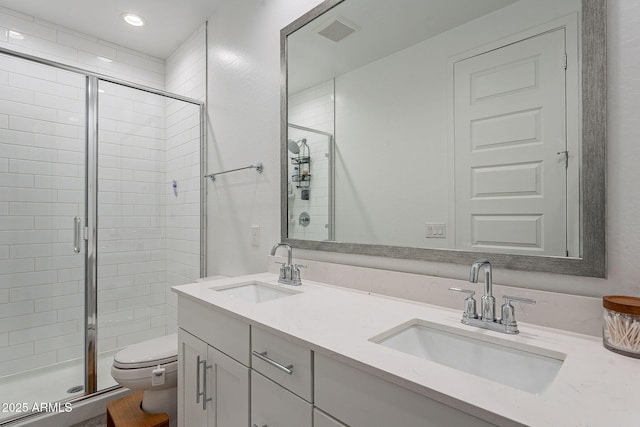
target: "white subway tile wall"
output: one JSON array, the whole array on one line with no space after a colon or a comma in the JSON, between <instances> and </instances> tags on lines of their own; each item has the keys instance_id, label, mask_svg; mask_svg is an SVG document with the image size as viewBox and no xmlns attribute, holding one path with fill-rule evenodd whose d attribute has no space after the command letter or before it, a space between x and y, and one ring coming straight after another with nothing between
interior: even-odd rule
<instances>
[{"instance_id":1,"label":"white subway tile wall","mask_svg":"<svg viewBox=\"0 0 640 427\"><path fill-rule=\"evenodd\" d=\"M83 275L84 255L73 253L72 232L73 217L84 213L84 118L78 119L78 113L84 111L84 76L53 69L18 59L2 56L0 62L0 115L8 119L0 123L0 165L7 165L0 174L0 205L6 208L0 210L0 329L0 376L66 360L68 348L74 349L81 345L84 311L60 316L60 311L84 305Z\"/></svg>"},{"instance_id":2,"label":"white subway tile wall","mask_svg":"<svg viewBox=\"0 0 640 427\"><path fill-rule=\"evenodd\" d=\"M321 241L329 239L329 198L330 194L329 167L329 141L328 136L288 127L288 138L298 141L305 138L310 149L311 157L310 172L311 176L309 200L301 200L302 191L296 187L296 183L291 183L291 177L294 173L294 166L289 161L289 183L293 190L288 199L288 230L290 238ZM289 96L288 103L288 123L329 133L333 135L334 131L334 80L329 81ZM299 221L300 213L307 212L311 219L307 226L302 226ZM288 153L290 158L295 155Z\"/></svg>"},{"instance_id":3,"label":"white subway tile wall","mask_svg":"<svg viewBox=\"0 0 640 427\"><path fill-rule=\"evenodd\" d=\"M84 76L0 55L0 377L61 362L83 356L84 298L84 255L72 252L72 218L84 213ZM200 151L199 107L101 82L99 150L99 224L98 273L99 351L106 351L176 330L175 300L168 287L192 281L199 277ZM8 9L0 8L0 46L128 81L205 100L205 29L204 25L167 60L161 60ZM178 181L178 197L173 196L172 180Z\"/></svg>"},{"instance_id":4,"label":"white subway tile wall","mask_svg":"<svg viewBox=\"0 0 640 427\"><path fill-rule=\"evenodd\" d=\"M166 208L166 248L167 252L166 275L167 328L169 333L177 331L177 296L170 291L170 287L193 282L200 277L200 188L201 184L200 131L199 123L200 111L198 106L168 99L166 103L166 112L167 116L165 186ZM206 27L203 25L166 60L166 91L204 101L206 97ZM172 182L176 180L176 193L172 191Z\"/></svg>"},{"instance_id":5,"label":"white subway tile wall","mask_svg":"<svg viewBox=\"0 0 640 427\"><path fill-rule=\"evenodd\" d=\"M166 252L165 247L164 177L165 161L165 97L118 85L99 81L98 158L98 300L100 307L98 314L99 335L98 351L102 352L125 346L142 336L147 339L166 334L165 297L164 292L166 276L165 269Z\"/></svg>"}]
</instances>

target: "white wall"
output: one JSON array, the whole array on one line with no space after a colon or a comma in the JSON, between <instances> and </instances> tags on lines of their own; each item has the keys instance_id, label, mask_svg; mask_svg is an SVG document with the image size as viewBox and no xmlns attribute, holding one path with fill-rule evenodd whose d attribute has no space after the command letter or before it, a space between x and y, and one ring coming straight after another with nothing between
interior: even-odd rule
<instances>
[{"instance_id":1,"label":"white wall","mask_svg":"<svg viewBox=\"0 0 640 427\"><path fill-rule=\"evenodd\" d=\"M258 178L247 175L236 176L235 186L219 185L219 197L210 197L211 222L221 221L210 226L209 265L222 273L237 274L260 271L266 268L265 257L271 244L279 239L279 189L278 185L279 115L279 61L278 31L285 25L319 2L288 1L288 7L279 2L243 0L224 5L210 21L217 28L210 38L210 57L225 52L238 54L236 61L216 59L209 76L212 87L210 102L214 134L209 146L228 166L240 161L250 153L249 157L260 156L265 165L265 176ZM640 131L636 118L640 112L640 103L636 95L640 90L640 47L637 42L640 25L640 5L634 0L608 1L608 196L608 279L596 279L502 270L495 271L494 279L497 283L597 297L607 294L638 294L640 271L640 190L637 185L640 180L640 144ZM468 267L449 264L400 260L352 255L294 250L294 256L347 264L375 266L381 268L460 278L468 277ZM262 248L252 249L249 240L249 226L255 222L262 223ZM222 206L214 209L216 203L238 211L238 217L222 212Z\"/></svg>"},{"instance_id":2,"label":"white wall","mask_svg":"<svg viewBox=\"0 0 640 427\"><path fill-rule=\"evenodd\" d=\"M321 1L317 0L292 1L253 0L223 1L216 13L209 18L209 84L208 105L209 121L209 171L213 172L247 166L261 161L264 165L264 173L258 174L251 169L217 177L214 183L208 182L208 274L234 275L264 271L269 250L273 244L280 240L280 178L279 147L280 105L280 66L279 45L280 29ZM251 247L250 231L253 224L261 227L261 246Z\"/></svg>"}]
</instances>

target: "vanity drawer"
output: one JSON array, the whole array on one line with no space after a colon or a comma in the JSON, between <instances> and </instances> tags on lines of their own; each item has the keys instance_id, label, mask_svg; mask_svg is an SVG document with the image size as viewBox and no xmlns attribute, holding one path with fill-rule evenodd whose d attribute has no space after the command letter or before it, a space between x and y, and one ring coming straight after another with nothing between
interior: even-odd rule
<instances>
[{"instance_id":1,"label":"vanity drawer","mask_svg":"<svg viewBox=\"0 0 640 427\"><path fill-rule=\"evenodd\" d=\"M252 360L252 368L306 400L312 403L312 362L313 354L310 350L281 337L257 328L253 327L251 340Z\"/></svg>"},{"instance_id":2,"label":"vanity drawer","mask_svg":"<svg viewBox=\"0 0 640 427\"><path fill-rule=\"evenodd\" d=\"M178 323L181 328L196 336L225 354L235 359L246 366L250 365L250 325L213 308L186 298L178 298Z\"/></svg>"},{"instance_id":3,"label":"vanity drawer","mask_svg":"<svg viewBox=\"0 0 640 427\"><path fill-rule=\"evenodd\" d=\"M494 425L452 407L428 398L369 374L348 366L321 354L315 354L315 406L352 427L379 426L419 426L423 427L460 426L488 427Z\"/></svg>"},{"instance_id":4,"label":"vanity drawer","mask_svg":"<svg viewBox=\"0 0 640 427\"><path fill-rule=\"evenodd\" d=\"M251 426L304 427L312 427L312 414L313 406L299 397L258 373L252 370L251 375Z\"/></svg>"},{"instance_id":5,"label":"vanity drawer","mask_svg":"<svg viewBox=\"0 0 640 427\"><path fill-rule=\"evenodd\" d=\"M314 408L313 413L313 427L349 427L335 419L316 408Z\"/></svg>"}]
</instances>

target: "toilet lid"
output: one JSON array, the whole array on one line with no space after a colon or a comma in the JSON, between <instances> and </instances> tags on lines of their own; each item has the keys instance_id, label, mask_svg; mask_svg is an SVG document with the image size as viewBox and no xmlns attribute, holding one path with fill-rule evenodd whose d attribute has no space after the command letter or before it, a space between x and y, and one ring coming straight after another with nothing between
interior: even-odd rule
<instances>
[{"instance_id":1,"label":"toilet lid","mask_svg":"<svg viewBox=\"0 0 640 427\"><path fill-rule=\"evenodd\" d=\"M130 346L117 353L114 358L114 366L118 368L127 369L132 369L153 366L173 362L177 360L178 346L177 334L172 334L138 343Z\"/></svg>"}]
</instances>

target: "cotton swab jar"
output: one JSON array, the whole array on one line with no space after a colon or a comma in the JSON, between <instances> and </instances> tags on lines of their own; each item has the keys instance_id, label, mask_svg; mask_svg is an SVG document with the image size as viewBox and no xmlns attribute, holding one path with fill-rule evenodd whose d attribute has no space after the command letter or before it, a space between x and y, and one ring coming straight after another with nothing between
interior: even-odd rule
<instances>
[{"instance_id":1,"label":"cotton swab jar","mask_svg":"<svg viewBox=\"0 0 640 427\"><path fill-rule=\"evenodd\" d=\"M640 358L640 298L627 296L603 296L603 344L605 348L620 354L636 358Z\"/></svg>"}]
</instances>

